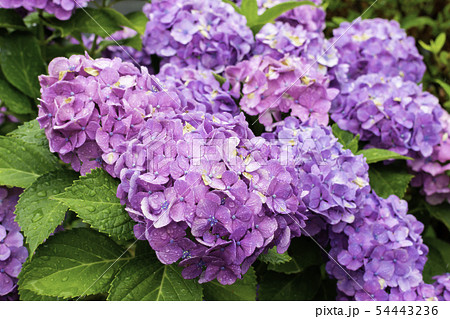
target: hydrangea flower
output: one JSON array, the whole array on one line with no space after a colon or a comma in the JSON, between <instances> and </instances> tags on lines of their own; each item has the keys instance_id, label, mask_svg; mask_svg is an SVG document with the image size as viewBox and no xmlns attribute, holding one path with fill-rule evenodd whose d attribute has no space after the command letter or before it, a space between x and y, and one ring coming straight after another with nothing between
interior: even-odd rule
<instances>
[{"instance_id":1,"label":"hydrangea flower","mask_svg":"<svg viewBox=\"0 0 450 319\"><path fill-rule=\"evenodd\" d=\"M143 50L150 55L155 54L162 58L162 64L170 62L182 67L190 66L202 70L211 70L218 73L222 72L227 65L233 65L242 60L250 51L254 41L252 32L246 25L246 19L235 11L232 6L221 1L211 0L200 1L188 0L157 0L144 6L144 12L149 19L143 41Z\"/></svg>"},{"instance_id":2,"label":"hydrangea flower","mask_svg":"<svg viewBox=\"0 0 450 319\"><path fill-rule=\"evenodd\" d=\"M450 273L445 273L447 274L440 275L432 278L436 280L436 282L432 285L434 285L436 293L437 299L443 301L450 301Z\"/></svg>"},{"instance_id":3,"label":"hydrangea flower","mask_svg":"<svg viewBox=\"0 0 450 319\"><path fill-rule=\"evenodd\" d=\"M234 66L226 68L225 75L231 87L231 94L237 98L242 91L243 96L240 102L241 109L248 114L258 116L258 120L268 128L275 122L281 120L282 113L288 113L299 118L303 122L312 119L323 125L328 124L328 112L331 106L331 101L338 93L337 89L328 88L329 79L316 68L309 64L306 59L287 56L278 61L270 56L254 56L250 60L241 62Z\"/></svg>"},{"instance_id":4,"label":"hydrangea flower","mask_svg":"<svg viewBox=\"0 0 450 319\"><path fill-rule=\"evenodd\" d=\"M22 7L28 11L34 11L37 9L41 9L51 14L54 14L57 19L62 20L68 20L71 16L74 10L80 7L85 7L90 0L76 0L78 1L70 0L0 0L0 8L11 9L16 9Z\"/></svg>"},{"instance_id":5,"label":"hydrangea flower","mask_svg":"<svg viewBox=\"0 0 450 319\"><path fill-rule=\"evenodd\" d=\"M17 278L21 270L23 264L26 260L28 256L28 251L23 245L23 237L20 231L20 227L14 220L15 217L14 212L19 196L22 190L17 188L10 189L5 187L0 187L0 300L9 300L13 299L17 300Z\"/></svg>"},{"instance_id":6,"label":"hydrangea flower","mask_svg":"<svg viewBox=\"0 0 450 319\"><path fill-rule=\"evenodd\" d=\"M14 116L6 113L8 111L7 107L3 106L4 107L0 107L0 126L6 122L12 122L16 123L20 121ZM1 99L0 102L1 104Z\"/></svg>"},{"instance_id":7,"label":"hydrangea flower","mask_svg":"<svg viewBox=\"0 0 450 319\"><path fill-rule=\"evenodd\" d=\"M150 75L144 67L141 71L130 63L122 62L119 58L111 59L104 58L93 60L87 56L75 55L69 58L56 58L49 65L49 76L40 76L41 92L38 121L45 130L50 146L50 151L58 153L63 161L72 165L73 169L84 174L96 167L103 167L113 175L112 166L119 156L118 149L121 144L136 135L148 116L156 112L184 108L177 92L163 91L157 79Z\"/></svg>"},{"instance_id":8,"label":"hydrangea flower","mask_svg":"<svg viewBox=\"0 0 450 319\"><path fill-rule=\"evenodd\" d=\"M156 77L163 83L165 88L173 88L178 89L187 101L188 105L186 109L197 110L213 114L222 112L226 112L235 115L239 113L236 103L230 95L229 92L224 90L216 79L211 71L207 70L197 70L191 67L181 68L176 65L170 63L163 66ZM189 104L195 103L194 106Z\"/></svg>"},{"instance_id":9,"label":"hydrangea flower","mask_svg":"<svg viewBox=\"0 0 450 319\"><path fill-rule=\"evenodd\" d=\"M440 204L445 201L450 202L450 176L447 174L450 169L450 142L449 138L450 130L450 115L444 110L440 120L443 126L440 143L434 146L432 154L428 157L422 157L408 162L408 164L413 171L417 173L417 174L411 182L413 186L422 187L422 191L426 197L426 199L430 204L435 205Z\"/></svg>"},{"instance_id":10,"label":"hydrangea flower","mask_svg":"<svg viewBox=\"0 0 450 319\"><path fill-rule=\"evenodd\" d=\"M216 279L223 284L232 284L245 273L258 255L276 245L280 253L286 251L292 237L301 235L300 228L304 223L304 206L299 199L297 178L291 169L282 165L272 155L272 150L264 138L253 136L242 113L235 117L228 113L205 114L196 111L183 114L160 113L148 120L137 136L126 144L126 149L115 164L115 172L122 179L117 194L133 219L138 222L135 228L135 234L138 239L146 239L155 251L160 261L169 264L179 261L186 279L199 277L200 283Z\"/></svg>"},{"instance_id":11,"label":"hydrangea flower","mask_svg":"<svg viewBox=\"0 0 450 319\"><path fill-rule=\"evenodd\" d=\"M333 72L341 88L350 84L360 76L372 73L385 77L401 76L406 81L420 82L425 71L425 65L422 60L423 60L416 47L414 38L407 36L405 32L396 21L391 21L378 18L354 21L351 27L349 22L343 22L339 28L333 30L334 38L330 39L330 43L334 43L340 57L339 64Z\"/></svg>"},{"instance_id":12,"label":"hydrangea flower","mask_svg":"<svg viewBox=\"0 0 450 319\"><path fill-rule=\"evenodd\" d=\"M320 69L324 74L328 67L335 67L338 61L337 51L324 36L323 33L311 32L305 29L300 24L294 27L287 23L278 21L273 24L271 23L266 24L255 36L256 41L252 53L255 55L269 55L276 59L280 59L287 55L299 57L304 57L311 64L318 63Z\"/></svg>"},{"instance_id":13,"label":"hydrangea flower","mask_svg":"<svg viewBox=\"0 0 450 319\"><path fill-rule=\"evenodd\" d=\"M421 87L410 81L403 81L401 77L385 78L379 74L367 74L359 77L344 91L334 100L330 111L332 119L338 124L341 129L360 135L361 141L368 141L368 147L374 147L391 150L401 154L415 157L429 157L432 153L434 148L440 141L440 134L442 130L441 118L443 111L436 97L427 92L422 92Z\"/></svg>"},{"instance_id":14,"label":"hydrangea flower","mask_svg":"<svg viewBox=\"0 0 450 319\"><path fill-rule=\"evenodd\" d=\"M326 268L328 273L338 280L338 287L341 299L372 300L425 300L434 297L433 291L429 292L430 287L426 286L422 280L422 271L427 258L428 248L424 244L421 236L424 226L413 215L407 214L407 203L394 195L384 199L379 197L374 193L366 194L365 199L359 207L359 212L355 214L355 220L340 231L330 228L329 233L331 247L330 256L334 259L328 262ZM340 264L336 264L335 260Z\"/></svg>"}]
</instances>

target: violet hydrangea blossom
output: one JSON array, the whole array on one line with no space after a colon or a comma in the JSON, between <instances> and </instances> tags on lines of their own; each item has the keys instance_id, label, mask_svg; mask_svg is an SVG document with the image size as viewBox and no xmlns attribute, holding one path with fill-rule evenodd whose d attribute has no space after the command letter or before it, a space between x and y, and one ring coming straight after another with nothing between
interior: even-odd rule
<instances>
[{"instance_id":1,"label":"violet hydrangea blossom","mask_svg":"<svg viewBox=\"0 0 450 319\"><path fill-rule=\"evenodd\" d=\"M11 9L16 9L22 7L28 11L34 11L37 9L41 9L51 14L54 14L57 19L62 20L68 20L71 16L74 10L78 8L87 6L87 5L90 0L76 0L78 1L70 0L0 0L0 8Z\"/></svg>"},{"instance_id":2,"label":"violet hydrangea blossom","mask_svg":"<svg viewBox=\"0 0 450 319\"><path fill-rule=\"evenodd\" d=\"M40 126L44 129L50 145L50 151L58 153L63 161L72 165L73 169L84 174L97 167L103 167L114 176L112 166L119 157L118 149L121 144L136 135L148 116L156 112L182 108L182 103L177 92L171 92L163 91L157 79L150 75L144 67L140 70L130 63L122 62L118 57L112 60L104 58L94 60L87 56L75 55L69 58L56 58L49 65L49 76L40 76L41 94L38 119Z\"/></svg>"},{"instance_id":3,"label":"violet hydrangea blossom","mask_svg":"<svg viewBox=\"0 0 450 319\"><path fill-rule=\"evenodd\" d=\"M20 232L20 227L14 220L15 216L14 211L20 194L23 190L16 188L12 188L0 187L0 300L17 300L17 278L21 270L23 264L26 260L28 256L28 251L23 245L23 236Z\"/></svg>"},{"instance_id":4,"label":"violet hydrangea blossom","mask_svg":"<svg viewBox=\"0 0 450 319\"><path fill-rule=\"evenodd\" d=\"M330 254L334 260L330 260L327 264L327 271L330 275L338 280L339 299L344 300L354 299L359 300L424 300L435 297L433 292L429 293L422 280L422 271L427 258L428 248L424 244L421 236L424 226L413 215L407 214L407 203L392 194L388 199L379 198L375 193L367 194L353 223L349 224L340 232L330 228L329 233L331 248ZM339 262L340 266L336 264L335 260ZM340 267L344 267L345 271Z\"/></svg>"},{"instance_id":5,"label":"violet hydrangea blossom","mask_svg":"<svg viewBox=\"0 0 450 319\"><path fill-rule=\"evenodd\" d=\"M421 87L411 81L403 81L401 77L385 78L379 74L367 74L359 77L344 91L334 100L330 111L332 119L338 124L341 129L360 135L361 141L368 141L368 147L375 147L389 150L416 158L430 156L434 148L440 141L440 134L442 130L442 124L440 119L444 111L439 104L437 98L427 92L423 92Z\"/></svg>"},{"instance_id":6,"label":"violet hydrangea blossom","mask_svg":"<svg viewBox=\"0 0 450 319\"><path fill-rule=\"evenodd\" d=\"M286 251L292 237L301 236L300 228L304 223L304 206L299 199L297 189L298 181L293 171L273 158L270 148L264 138L253 136L242 113L235 117L227 113L205 114L201 112L191 112L183 114L159 114L148 120L136 138L130 140L115 166L116 173L122 179L117 194L133 219L139 223L135 227L135 234L138 239L146 239L155 251L160 261L169 264L179 261L184 268L183 275L187 279L199 277L200 283L216 279L223 284L232 284L246 272L259 254L276 245L280 253Z\"/></svg>"},{"instance_id":7,"label":"violet hydrangea blossom","mask_svg":"<svg viewBox=\"0 0 450 319\"><path fill-rule=\"evenodd\" d=\"M286 56L279 61L269 56L254 56L250 60L241 62L234 66L226 68L225 75L231 87L231 94L237 98L242 91L243 96L240 102L241 109L249 115L258 116L258 120L269 129L273 122L281 121L282 113L289 113L304 122L309 119L316 120L319 124L326 125L328 121L328 112L331 106L331 102L339 91L333 88L328 88L329 82L328 76L324 75L304 58Z\"/></svg>"},{"instance_id":8,"label":"violet hydrangea blossom","mask_svg":"<svg viewBox=\"0 0 450 319\"><path fill-rule=\"evenodd\" d=\"M246 19L235 11L232 6L221 1L213 0L198 1L190 0L156 0L144 6L144 12L149 19L143 41L143 50L150 55L155 54L162 58L162 64L170 62L182 67L189 66L203 70L210 70L221 73L227 65L232 65L242 60L250 51L253 44L253 35L251 31L246 25Z\"/></svg>"},{"instance_id":9,"label":"violet hydrangea blossom","mask_svg":"<svg viewBox=\"0 0 450 319\"><path fill-rule=\"evenodd\" d=\"M338 65L333 72L341 89L345 91L344 87L353 83L359 76L372 73L376 73L384 77L391 77L400 76L407 81L420 82L425 71L425 65L422 57L416 48L414 38L407 36L405 32L396 21L390 21L378 18L376 19L369 19L352 22L352 26L349 22L342 23L339 28L333 30L334 37L329 41L334 44L340 56Z\"/></svg>"},{"instance_id":10,"label":"violet hydrangea blossom","mask_svg":"<svg viewBox=\"0 0 450 319\"><path fill-rule=\"evenodd\" d=\"M173 88L178 89L187 101L187 105L186 110L197 110L212 114L226 112L236 116L239 112L236 103L228 92L223 89L218 81L214 77L213 73L208 70L198 70L189 67L185 68L181 68L173 64L166 64L161 69L157 76L165 88Z\"/></svg>"}]
</instances>

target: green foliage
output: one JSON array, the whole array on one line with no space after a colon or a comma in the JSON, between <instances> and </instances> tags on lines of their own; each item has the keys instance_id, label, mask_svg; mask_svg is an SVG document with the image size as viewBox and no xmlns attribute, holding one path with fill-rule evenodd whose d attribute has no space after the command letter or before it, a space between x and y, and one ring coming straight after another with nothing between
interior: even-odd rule
<instances>
[{"instance_id":1,"label":"green foliage","mask_svg":"<svg viewBox=\"0 0 450 319\"><path fill-rule=\"evenodd\" d=\"M72 210L84 221L89 224L94 228L115 238L128 240L134 238L133 231L133 222L116 196L116 193L119 182L104 171L99 168L86 175L77 180L61 194L56 195L50 198L65 204Z\"/></svg>"},{"instance_id":2,"label":"green foliage","mask_svg":"<svg viewBox=\"0 0 450 319\"><path fill-rule=\"evenodd\" d=\"M16 138L0 136L0 185L15 186L25 188L29 186L40 176L58 168L57 160L56 157L51 154L48 149L44 149L36 145L24 142Z\"/></svg>"},{"instance_id":3,"label":"green foliage","mask_svg":"<svg viewBox=\"0 0 450 319\"><path fill-rule=\"evenodd\" d=\"M394 159L399 159L412 160L412 158L405 156L399 154L395 152L387 150L374 148L369 148L371 149L363 149L356 153L356 155L358 155L363 154L366 159L366 163L370 164L382 161Z\"/></svg>"},{"instance_id":4,"label":"green foliage","mask_svg":"<svg viewBox=\"0 0 450 319\"><path fill-rule=\"evenodd\" d=\"M373 190L382 198L386 198L393 194L398 196L399 198L403 198L406 192L408 186L413 176L407 172L407 170L403 167L398 167L394 165L384 165L380 164L382 165L370 166L369 171L370 184Z\"/></svg>"},{"instance_id":5,"label":"green foliage","mask_svg":"<svg viewBox=\"0 0 450 319\"><path fill-rule=\"evenodd\" d=\"M320 271L317 267L310 267L304 271L294 275L288 275L271 271L266 272L262 277L260 282L259 299L263 301L270 301L281 300L285 301L292 300L312 300L320 287L320 282L321 278Z\"/></svg>"},{"instance_id":6,"label":"green foliage","mask_svg":"<svg viewBox=\"0 0 450 319\"><path fill-rule=\"evenodd\" d=\"M32 144L39 146L43 149L48 150L49 146L47 138L46 138L44 130L41 129L37 120L33 120L24 123L15 130L9 133L8 136L20 139L24 142Z\"/></svg>"},{"instance_id":7,"label":"green foliage","mask_svg":"<svg viewBox=\"0 0 450 319\"><path fill-rule=\"evenodd\" d=\"M233 6L237 12L245 16L247 21L247 25L251 28L254 34L258 33L261 28L266 24L274 21L278 17L287 11L288 11L302 5L309 5L316 6L313 2L309 1L291 1L278 4L272 7L267 9L260 15L258 15L258 9L257 0L242 0L241 7L237 11L238 7L234 4ZM224 2L231 4L229 0Z\"/></svg>"},{"instance_id":8,"label":"green foliage","mask_svg":"<svg viewBox=\"0 0 450 319\"><path fill-rule=\"evenodd\" d=\"M69 21L61 21L54 18L48 18L42 21L51 27L55 28L60 32L62 37L65 37L71 34L74 34L78 32L95 34L104 38L108 37L115 32L120 30L124 27L128 27L135 30L141 34L143 31L142 26L137 26L126 17L117 11L109 8L91 8L87 7L76 11Z\"/></svg>"},{"instance_id":9,"label":"green foliage","mask_svg":"<svg viewBox=\"0 0 450 319\"><path fill-rule=\"evenodd\" d=\"M320 265L323 261L320 247L310 238L304 236L302 237L293 239L289 248L289 254L293 258L289 261L284 263L276 264L269 264L267 269L277 272L288 274L294 274L299 273L311 266Z\"/></svg>"},{"instance_id":10,"label":"green foliage","mask_svg":"<svg viewBox=\"0 0 450 319\"><path fill-rule=\"evenodd\" d=\"M424 240L425 244L429 247L428 259L425 265L423 273L423 278L426 283L433 283L434 281L431 277L435 276L450 272L450 244L444 241L437 238L425 237Z\"/></svg>"},{"instance_id":11,"label":"green foliage","mask_svg":"<svg viewBox=\"0 0 450 319\"><path fill-rule=\"evenodd\" d=\"M433 206L435 205L432 205L426 204L426 207L431 216L442 222L447 228L450 232L450 205L447 203L442 203L444 204Z\"/></svg>"},{"instance_id":12,"label":"green foliage","mask_svg":"<svg viewBox=\"0 0 450 319\"><path fill-rule=\"evenodd\" d=\"M142 36L145 32L147 22L149 21L147 17L144 13L143 11L135 11L137 12L132 12L126 15L126 18L134 25L136 29L135 30Z\"/></svg>"},{"instance_id":13,"label":"green foliage","mask_svg":"<svg viewBox=\"0 0 450 319\"><path fill-rule=\"evenodd\" d=\"M8 82L0 70L0 100L4 102L7 106L9 111L19 114L28 114L33 112L33 111L30 99L19 91Z\"/></svg>"},{"instance_id":14,"label":"green foliage","mask_svg":"<svg viewBox=\"0 0 450 319\"><path fill-rule=\"evenodd\" d=\"M2 49L0 51L0 58L1 68L7 80L24 94L32 98L36 98L40 96L39 87L38 76L45 73L45 69L38 42L35 37L28 33L14 32L14 33L0 37L0 44Z\"/></svg>"},{"instance_id":15,"label":"green foliage","mask_svg":"<svg viewBox=\"0 0 450 319\"><path fill-rule=\"evenodd\" d=\"M14 10L0 9L0 28L12 28L18 30L22 30L26 29L26 27L22 19L18 13Z\"/></svg>"},{"instance_id":16,"label":"green foliage","mask_svg":"<svg viewBox=\"0 0 450 319\"><path fill-rule=\"evenodd\" d=\"M22 289L21 291L20 289L20 300L23 301L57 301L61 299L57 297L54 297L39 295L29 290Z\"/></svg>"},{"instance_id":17,"label":"green foliage","mask_svg":"<svg viewBox=\"0 0 450 319\"><path fill-rule=\"evenodd\" d=\"M238 279L234 284L230 285L224 285L220 284L217 280L212 281L202 285L204 293L205 299L211 301L255 301L256 299L257 280L255 271L251 266L245 275L244 275L242 279Z\"/></svg>"},{"instance_id":18,"label":"green foliage","mask_svg":"<svg viewBox=\"0 0 450 319\"><path fill-rule=\"evenodd\" d=\"M202 300L202 286L192 280L185 280L181 274L181 268L176 265L167 265L161 264L155 256L146 254L135 258L126 263L121 269L112 283L109 293L108 300L117 301L124 301L128 300L141 301L198 301Z\"/></svg>"},{"instance_id":19,"label":"green foliage","mask_svg":"<svg viewBox=\"0 0 450 319\"><path fill-rule=\"evenodd\" d=\"M65 204L50 199L50 196L63 192L64 188L70 186L78 174L72 171L62 170L49 173L40 177L28 188L21 194L20 199L16 207L16 220L19 224L26 238L26 241L29 245L29 252L31 257L38 246L46 240L49 236L64 219L65 214L68 208Z\"/></svg>"},{"instance_id":20,"label":"green foliage","mask_svg":"<svg viewBox=\"0 0 450 319\"><path fill-rule=\"evenodd\" d=\"M351 133L347 131L345 131L339 128L337 124L336 123L332 125L332 132L335 137L338 138L338 142L342 144L345 150L346 149L350 149L355 155L358 150L359 134L355 136Z\"/></svg>"},{"instance_id":21,"label":"green foliage","mask_svg":"<svg viewBox=\"0 0 450 319\"><path fill-rule=\"evenodd\" d=\"M28 290L39 295L68 298L107 292L116 272L124 263L130 259L123 249L106 236L89 229L76 229L56 234L48 239L46 243L38 248L33 259L25 264L19 276L19 291Z\"/></svg>"},{"instance_id":22,"label":"green foliage","mask_svg":"<svg viewBox=\"0 0 450 319\"><path fill-rule=\"evenodd\" d=\"M287 252L280 254L277 252L276 247L272 247L274 248L269 249L267 253L266 254L262 254L258 257L260 261L267 263L276 265L285 263L291 261L292 259L288 254Z\"/></svg>"}]
</instances>

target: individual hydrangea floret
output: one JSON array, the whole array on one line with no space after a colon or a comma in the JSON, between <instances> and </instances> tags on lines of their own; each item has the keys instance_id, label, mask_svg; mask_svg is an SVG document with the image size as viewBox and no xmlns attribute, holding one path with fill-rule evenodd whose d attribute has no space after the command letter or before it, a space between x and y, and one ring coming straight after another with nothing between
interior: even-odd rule
<instances>
[{"instance_id":1,"label":"individual hydrangea floret","mask_svg":"<svg viewBox=\"0 0 450 319\"><path fill-rule=\"evenodd\" d=\"M334 44L339 54L339 65L335 68L334 73L341 88L344 86L349 85L360 76L372 73L376 73L385 77L401 76L406 81L420 82L426 69L423 60L416 47L414 38L407 36L405 31L401 29L398 22L375 18L342 23L339 28L333 30L334 37L329 41Z\"/></svg>"},{"instance_id":2,"label":"individual hydrangea floret","mask_svg":"<svg viewBox=\"0 0 450 319\"><path fill-rule=\"evenodd\" d=\"M337 285L341 299L370 300L423 300L434 297L434 293L428 291L430 287L423 286L422 275L428 249L424 244L421 236L424 226L413 215L407 214L408 207L406 202L393 195L385 199L378 197L375 193L367 194L363 204L359 207L360 211L356 214L354 222L348 225L340 232L330 228L329 233L331 248L330 255L334 260L329 261L326 268L328 273L339 281Z\"/></svg>"},{"instance_id":3,"label":"individual hydrangea floret","mask_svg":"<svg viewBox=\"0 0 450 319\"><path fill-rule=\"evenodd\" d=\"M0 0L0 8L12 9L16 9L22 7L28 11L34 11L38 9L41 9L51 14L54 14L57 19L62 20L68 20L71 16L75 9L82 7L86 7L90 0L24 0Z\"/></svg>"},{"instance_id":4,"label":"individual hydrangea floret","mask_svg":"<svg viewBox=\"0 0 450 319\"><path fill-rule=\"evenodd\" d=\"M246 25L246 19L235 11L231 5L218 0L206 0L202 1L192 0L156 0L144 6L144 12L149 19L143 41L143 49L150 55L155 54L162 58L162 64L170 62L182 67L189 66L203 70L210 70L221 73L227 65L233 65L242 60L250 51L254 41L252 32Z\"/></svg>"},{"instance_id":5,"label":"individual hydrangea floret","mask_svg":"<svg viewBox=\"0 0 450 319\"><path fill-rule=\"evenodd\" d=\"M23 264L26 260L28 256L28 250L23 246L24 242L23 236L20 232L20 227L14 220L15 216L14 211L20 194L23 190L16 188L7 188L2 186L0 189L0 300L17 300L17 278L21 270Z\"/></svg>"},{"instance_id":6,"label":"individual hydrangea floret","mask_svg":"<svg viewBox=\"0 0 450 319\"><path fill-rule=\"evenodd\" d=\"M442 124L440 119L444 111L439 104L437 98L427 92L423 92L421 87L411 81L403 81L401 77L385 78L379 74L362 75L352 83L348 90L344 91L334 100L330 111L332 119L338 124L341 129L349 131L355 134L359 134L362 141L368 142L368 147L373 147L391 150L400 154L415 157L427 157L431 155L434 147L440 142L440 134L442 130Z\"/></svg>"},{"instance_id":7,"label":"individual hydrangea floret","mask_svg":"<svg viewBox=\"0 0 450 319\"><path fill-rule=\"evenodd\" d=\"M169 112L184 108L177 92L169 92L162 89L157 79L149 74L145 68L140 70L130 63L122 62L119 58L111 59L102 58L94 60L87 56L76 55L69 58L56 58L49 65L49 76L40 76L41 94L38 120L49 140L51 151L58 153L63 161L72 165L73 169L84 174L96 167L103 167L113 175L112 166L119 157L118 148L124 142L130 139L138 133L146 118L157 112Z\"/></svg>"},{"instance_id":8,"label":"individual hydrangea floret","mask_svg":"<svg viewBox=\"0 0 450 319\"><path fill-rule=\"evenodd\" d=\"M279 61L269 56L254 56L250 60L241 62L235 66L231 66L226 69L225 75L231 87L231 94L236 97L244 94L240 102L241 109L249 115L258 116L258 120L268 128L275 122L280 121L283 113L289 113L304 122L309 119L316 120L319 124L326 125L328 121L328 112L331 106L331 101L338 93L337 89L328 88L329 81L328 77L324 75L313 65L309 64L305 58L300 58L287 56Z\"/></svg>"},{"instance_id":9,"label":"individual hydrangea floret","mask_svg":"<svg viewBox=\"0 0 450 319\"><path fill-rule=\"evenodd\" d=\"M196 110L212 114L226 112L236 116L239 112L238 107L228 91L225 91L214 77L213 72L206 70L203 71L188 67L184 68L180 68L176 65L172 64L165 64L156 77L163 83L165 88L175 88L179 90L188 103L186 110Z\"/></svg>"}]
</instances>

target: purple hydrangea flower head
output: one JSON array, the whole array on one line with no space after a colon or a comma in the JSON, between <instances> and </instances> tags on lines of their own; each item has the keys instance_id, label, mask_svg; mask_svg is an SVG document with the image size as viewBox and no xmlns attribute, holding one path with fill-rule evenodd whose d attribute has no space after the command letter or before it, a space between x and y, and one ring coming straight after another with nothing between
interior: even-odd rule
<instances>
[{"instance_id":1,"label":"purple hydrangea flower head","mask_svg":"<svg viewBox=\"0 0 450 319\"><path fill-rule=\"evenodd\" d=\"M190 66L202 70L210 70L221 73L227 65L233 65L242 60L250 51L254 41L251 30L247 27L245 18L234 10L232 6L221 1L209 0L204 1L158 0L144 6L144 12L149 19L143 41L143 50L149 55L155 54L162 58L162 64L170 62L181 67Z\"/></svg>"},{"instance_id":2,"label":"purple hydrangea flower head","mask_svg":"<svg viewBox=\"0 0 450 319\"><path fill-rule=\"evenodd\" d=\"M348 299L365 300L426 300L434 298L434 290L431 285L424 284L422 280L422 273L428 251L422 240L421 233L424 227L413 215L407 214L407 203L392 195L386 199L380 198L375 193L365 195L353 222L341 230L330 228L329 233L331 247L330 254L334 260L329 261L326 268L328 273L338 280L338 289L343 296Z\"/></svg>"},{"instance_id":3,"label":"purple hydrangea flower head","mask_svg":"<svg viewBox=\"0 0 450 319\"><path fill-rule=\"evenodd\" d=\"M54 14L57 19L62 20L68 20L71 16L75 9L86 6L90 0L76 0L78 1L70 0L0 0L0 8L12 9L16 9L22 7L28 11L34 11L37 9L41 9L51 14Z\"/></svg>"},{"instance_id":4,"label":"purple hydrangea flower head","mask_svg":"<svg viewBox=\"0 0 450 319\"><path fill-rule=\"evenodd\" d=\"M170 63L163 66L156 77L163 83L165 88L177 88L187 100L188 104L196 103L193 105L188 105L187 110L193 109L213 114L223 112L227 112L237 116L238 108L235 102L229 93L223 89L218 81L214 77L212 72L208 70L197 70L191 67L181 68L176 65Z\"/></svg>"},{"instance_id":5,"label":"purple hydrangea flower head","mask_svg":"<svg viewBox=\"0 0 450 319\"><path fill-rule=\"evenodd\" d=\"M143 67L141 71L130 63L122 62L119 58L111 59L103 58L94 60L87 56L76 55L69 58L56 58L49 65L49 76L40 76L41 94L38 122L45 130L52 152L57 152L63 161L71 164L74 169L84 174L96 167L103 167L113 175L113 165L119 156L120 145L138 133L140 128L144 123L146 117L156 112L169 112L183 108L183 104L177 92L163 90L155 77L148 74L147 70Z\"/></svg>"},{"instance_id":6,"label":"purple hydrangea flower head","mask_svg":"<svg viewBox=\"0 0 450 319\"><path fill-rule=\"evenodd\" d=\"M422 157L418 158L413 161L408 161L408 164L413 171L418 173L412 181L412 186L422 187L422 192L426 197L426 199L430 204L435 205L440 204L446 201L450 204L450 176L447 174L450 169L450 142L449 138L450 130L450 116L445 110L440 119L443 126L443 129L440 135L440 143L434 146L432 154L427 157Z\"/></svg>"},{"instance_id":7,"label":"purple hydrangea flower head","mask_svg":"<svg viewBox=\"0 0 450 319\"><path fill-rule=\"evenodd\" d=\"M318 63L320 68L325 72L327 67L334 67L338 62L338 58L336 49L332 47L328 40L325 39L323 33L313 32L307 30L301 25L292 26L291 24L285 22L277 21L278 22L266 24L256 35L255 38L256 39L254 48L252 52L255 55L269 55L276 59L282 59L287 53L291 56L300 56L305 58L312 64Z\"/></svg>"},{"instance_id":8,"label":"purple hydrangea flower head","mask_svg":"<svg viewBox=\"0 0 450 319\"><path fill-rule=\"evenodd\" d=\"M339 55L339 64L336 68L334 73L337 80L341 86L348 84L355 80L360 76L372 73L376 73L383 77L401 76L407 81L420 82L425 71L425 66L415 44L414 38L407 36L405 32L396 21L391 21L378 18L372 19L359 20L352 23L351 28L349 22L343 22L338 28L333 31L334 37L330 41L334 43Z\"/></svg>"},{"instance_id":9,"label":"purple hydrangea flower head","mask_svg":"<svg viewBox=\"0 0 450 319\"><path fill-rule=\"evenodd\" d=\"M115 174L122 179L117 194L133 219L139 223L134 232L137 238L147 240L156 253L161 262L168 264L178 262L185 268L183 274L185 278L199 278L199 282L207 282L216 278L221 284L231 284L245 273L258 255L275 246L281 252L286 250L292 237L301 236L300 227L304 226L304 206L299 198L297 189L298 181L293 171L278 162L265 138L253 136L242 113L234 117L229 113L206 113L194 110L186 113L158 113L148 119L137 136L123 145L125 149L115 164Z\"/></svg>"},{"instance_id":10,"label":"purple hydrangea flower head","mask_svg":"<svg viewBox=\"0 0 450 319\"><path fill-rule=\"evenodd\" d=\"M20 227L14 220L15 216L14 211L20 194L23 190L16 188L11 189L4 187L0 187L0 300L17 300L17 278L21 270L23 264L26 260L28 256L28 251L23 245L23 236L20 232Z\"/></svg>"},{"instance_id":11,"label":"purple hydrangea flower head","mask_svg":"<svg viewBox=\"0 0 450 319\"><path fill-rule=\"evenodd\" d=\"M241 62L235 66L231 66L226 69L225 75L231 87L232 94L238 98L241 91L243 96L240 102L241 109L249 115L256 115L261 123L270 128L273 122L281 120L282 113L288 113L299 118L303 123L309 119L316 120L319 124L326 125L328 121L328 111L331 106L331 101L339 92L335 89L328 88L329 79L316 68L312 68L306 59L287 56L278 61L270 56L254 56L250 60Z\"/></svg>"},{"instance_id":12,"label":"purple hydrangea flower head","mask_svg":"<svg viewBox=\"0 0 450 319\"><path fill-rule=\"evenodd\" d=\"M432 278L436 280L436 282L432 285L435 287L436 295L438 300L446 301L450 301L450 275L449 273L445 273L445 274L434 277Z\"/></svg>"},{"instance_id":13,"label":"purple hydrangea flower head","mask_svg":"<svg viewBox=\"0 0 450 319\"><path fill-rule=\"evenodd\" d=\"M360 134L361 140L368 142L368 147L374 147L391 150L404 155L415 157L427 157L431 155L434 146L439 145L442 128L441 118L443 111L436 98L427 92L422 92L421 87L410 81L403 81L401 77L385 78L379 74L367 74L359 77L334 100L330 111L332 119L338 124L341 129L347 130L355 134Z\"/></svg>"}]
</instances>

